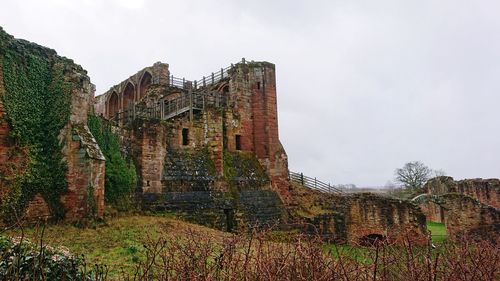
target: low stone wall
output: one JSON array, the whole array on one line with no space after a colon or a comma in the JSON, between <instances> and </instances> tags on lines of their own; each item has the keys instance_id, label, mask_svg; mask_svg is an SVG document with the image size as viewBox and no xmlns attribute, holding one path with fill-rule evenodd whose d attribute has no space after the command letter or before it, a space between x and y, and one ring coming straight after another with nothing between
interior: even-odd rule
<instances>
[{"instance_id":1,"label":"low stone wall","mask_svg":"<svg viewBox=\"0 0 500 281\"><path fill-rule=\"evenodd\" d=\"M460 240L461 238L477 240L487 240L499 242L500 236L500 209L483 204L477 200L469 196L456 193L450 193L438 197L439 202L446 210L447 214L445 218L445 223L449 239L456 241Z\"/></svg>"},{"instance_id":2,"label":"low stone wall","mask_svg":"<svg viewBox=\"0 0 500 281\"><path fill-rule=\"evenodd\" d=\"M191 222L226 231L232 231L245 229L249 227L260 226L275 226L280 224L286 217L285 211L278 195L274 191L268 190L246 190L235 193L208 191L172 192L166 192L162 194L150 193L143 194L143 209L155 212L173 212L185 219Z\"/></svg>"},{"instance_id":3,"label":"low stone wall","mask_svg":"<svg viewBox=\"0 0 500 281\"><path fill-rule=\"evenodd\" d=\"M293 184L293 195L297 200L295 205L288 206L297 224L302 224L306 233L320 234L325 239L338 242L344 242L355 245L364 244L372 237L383 239L389 239L397 242L401 240L410 238L415 244L425 244L428 240L428 235L425 216L418 207L409 201L390 198L370 193L346 194L328 194L315 191Z\"/></svg>"},{"instance_id":4,"label":"low stone wall","mask_svg":"<svg viewBox=\"0 0 500 281\"><path fill-rule=\"evenodd\" d=\"M456 181L451 177L438 177L428 181L424 187L425 192L431 195L441 195L449 193L458 193L467 195L478 200L482 203L496 208L500 208L500 179L467 179Z\"/></svg>"},{"instance_id":5,"label":"low stone wall","mask_svg":"<svg viewBox=\"0 0 500 281\"><path fill-rule=\"evenodd\" d=\"M425 244L428 237L426 227L426 220L424 215L418 207L408 201L400 200L381 196L369 193L363 193L350 196L346 196L344 208L347 208L346 213L346 230L349 244L363 244L366 239L374 235L395 240L411 239L415 244Z\"/></svg>"}]
</instances>

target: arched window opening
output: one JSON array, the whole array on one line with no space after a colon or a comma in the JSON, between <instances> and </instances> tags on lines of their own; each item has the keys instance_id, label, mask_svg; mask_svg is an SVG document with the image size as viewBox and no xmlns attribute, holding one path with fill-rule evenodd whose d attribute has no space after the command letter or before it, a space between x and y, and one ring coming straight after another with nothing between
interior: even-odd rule
<instances>
[{"instance_id":1,"label":"arched window opening","mask_svg":"<svg viewBox=\"0 0 500 281\"><path fill-rule=\"evenodd\" d=\"M108 118L113 118L115 115L119 110L119 101L118 94L115 92L113 92L110 97L108 103Z\"/></svg>"},{"instance_id":2,"label":"arched window opening","mask_svg":"<svg viewBox=\"0 0 500 281\"><path fill-rule=\"evenodd\" d=\"M152 77L150 73L149 72L145 72L141 80L139 90L139 100L143 98L146 94L148 89L151 85L152 81Z\"/></svg>"},{"instance_id":3,"label":"arched window opening","mask_svg":"<svg viewBox=\"0 0 500 281\"><path fill-rule=\"evenodd\" d=\"M123 108L126 109L131 105L133 104L134 98L134 90L135 92L134 86L130 83L128 83L123 93Z\"/></svg>"}]
</instances>

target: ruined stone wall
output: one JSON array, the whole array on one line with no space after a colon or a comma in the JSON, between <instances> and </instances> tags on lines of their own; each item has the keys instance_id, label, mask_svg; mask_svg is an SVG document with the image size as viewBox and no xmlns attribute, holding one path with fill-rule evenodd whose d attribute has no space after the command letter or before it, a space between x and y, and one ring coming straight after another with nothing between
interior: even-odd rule
<instances>
[{"instance_id":1,"label":"ruined stone wall","mask_svg":"<svg viewBox=\"0 0 500 281\"><path fill-rule=\"evenodd\" d=\"M367 237L372 234L382 235L384 237L389 237L393 239L405 239L409 238L420 244L426 243L427 239L426 222L424 214L420 211L418 207L406 201L383 197L367 193L362 194L357 194L347 199L348 205L348 211L346 215L347 235L349 243L354 244L359 244Z\"/></svg>"},{"instance_id":2,"label":"ruined stone wall","mask_svg":"<svg viewBox=\"0 0 500 281\"><path fill-rule=\"evenodd\" d=\"M427 193L433 195L440 195L448 193L458 193L470 196L477 199L482 203L496 208L500 208L500 179L467 179L456 181L450 177L438 177L428 181L424 187Z\"/></svg>"},{"instance_id":3,"label":"ruined stone wall","mask_svg":"<svg viewBox=\"0 0 500 281\"><path fill-rule=\"evenodd\" d=\"M443 206L446 210L447 214L445 218L445 224L449 240L458 241L462 238L469 239L483 239L495 242L500 242L500 209L486 205L471 197L466 195L455 193L448 193L439 197L439 204Z\"/></svg>"},{"instance_id":4,"label":"ruined stone wall","mask_svg":"<svg viewBox=\"0 0 500 281\"><path fill-rule=\"evenodd\" d=\"M399 200L369 193L349 194L330 194L312 190L297 184L292 184L292 194L295 204L289 207L295 225L302 225L306 233L319 234L325 239L338 242L345 242L353 245L368 244L371 236L392 241L400 242L404 239L411 238L416 244L424 244L427 240L426 220L424 215L417 206L405 200Z\"/></svg>"},{"instance_id":5,"label":"ruined stone wall","mask_svg":"<svg viewBox=\"0 0 500 281\"><path fill-rule=\"evenodd\" d=\"M174 212L179 216L192 222L211 227L225 231L240 231L255 227L275 227L280 226L282 222L286 220L286 214L279 196L274 192L270 190L245 190L240 192L235 196L226 192L206 191L166 192L162 194L146 194L143 198L143 206L149 210L159 212Z\"/></svg>"},{"instance_id":6,"label":"ruined stone wall","mask_svg":"<svg viewBox=\"0 0 500 281\"><path fill-rule=\"evenodd\" d=\"M94 106L96 115L103 116L111 119L116 111L121 111L127 108L127 103L136 103L145 97L149 88L157 86L168 86L170 81L169 64L158 62L151 66L144 68L120 83L112 87L104 94L96 98ZM116 96L117 100L116 109L115 111L109 106L114 106L111 100L114 94Z\"/></svg>"},{"instance_id":7,"label":"ruined stone wall","mask_svg":"<svg viewBox=\"0 0 500 281\"><path fill-rule=\"evenodd\" d=\"M166 128L158 122L139 122L134 127L134 131L125 131L125 137L131 142L130 147L138 173L138 183L142 192L147 192L162 193L162 174L166 152ZM123 136L123 132L120 134Z\"/></svg>"},{"instance_id":8,"label":"ruined stone wall","mask_svg":"<svg viewBox=\"0 0 500 281\"><path fill-rule=\"evenodd\" d=\"M273 187L285 201L289 198L289 191L287 157L278 137L275 68L273 64L265 62L236 63L228 72L229 76L215 84L202 89L192 89L192 82L184 82L189 87L179 88L173 87L168 79L175 79L168 76L168 65L159 63L144 69L112 88L101 97L95 107L96 112L113 107L110 100L111 96L117 94L120 101L120 109L124 111L123 100L129 86L135 88L134 101L136 105L150 107L163 103L193 91L218 92L228 100L222 107L205 108L202 112L190 112L162 122L165 132L157 133L158 140L154 140L141 133L128 125L121 118L118 122L121 130L128 130L133 133L122 133L133 140L127 142L136 144L131 149L136 159L142 191L162 192L157 183L153 189L148 185L168 175L169 168L158 172L153 166L160 165L162 156L177 158L186 152L207 150L214 167L216 177L225 177L224 158L224 151L235 152L253 153L265 169ZM137 95L143 78L147 73L151 73L153 78L145 96ZM148 143L154 143L154 155L142 156L142 152L147 150ZM182 130L189 131L189 145L182 144ZM240 147L236 147L236 137L240 139ZM170 159L170 162L183 162L178 159ZM144 124L156 121L145 119ZM108 118L114 118L108 114L103 114ZM216 182L212 187L220 188ZM137 113L136 119L143 118ZM161 152L165 148L171 152ZM185 165L180 163L177 167Z\"/></svg>"},{"instance_id":9,"label":"ruined stone wall","mask_svg":"<svg viewBox=\"0 0 500 281\"><path fill-rule=\"evenodd\" d=\"M0 91L0 202L10 196L18 187L23 191L23 186L15 187L16 178L23 176L28 165L30 155L27 148L8 137L13 127L5 117L7 113L2 100L8 93L4 84L4 53L9 52L16 54L16 59L36 58L54 69L58 67L63 67L63 81L71 86L69 106L69 121L59 133L59 141L62 145L63 159L68 168L66 175L67 189L59 199L65 211L65 220L72 221L93 216L102 216L104 209L104 159L95 141L85 125L87 121L87 113L91 110L94 88L84 70L70 60L57 56L56 51L22 40L18 40L7 34L0 28ZM48 195L40 191L28 197L30 200L23 210L15 210L24 212L26 219L30 220L40 217L49 217L53 215L50 211L46 199ZM15 100L20 104L32 103L30 100ZM30 89L36 93L45 89ZM39 77L26 77L26 79L39 79Z\"/></svg>"},{"instance_id":10,"label":"ruined stone wall","mask_svg":"<svg viewBox=\"0 0 500 281\"><path fill-rule=\"evenodd\" d=\"M442 206L431 201L426 201L419 204L418 204L420 208L426 217L427 221L435 222L444 223L446 214L446 211Z\"/></svg>"}]
</instances>

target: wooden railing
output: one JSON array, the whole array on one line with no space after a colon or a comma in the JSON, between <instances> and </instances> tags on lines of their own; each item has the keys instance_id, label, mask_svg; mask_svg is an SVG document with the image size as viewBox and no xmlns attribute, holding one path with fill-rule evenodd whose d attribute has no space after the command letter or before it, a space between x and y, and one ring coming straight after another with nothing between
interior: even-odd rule
<instances>
[{"instance_id":1,"label":"wooden railing","mask_svg":"<svg viewBox=\"0 0 500 281\"><path fill-rule=\"evenodd\" d=\"M229 70L235 66L233 64L217 72L213 72L208 76L204 76L199 80L192 81L181 78L170 76L169 86L189 91L182 94L181 96L171 100L161 100L154 106L145 108L144 106L136 105L130 106L115 114L111 119L117 122L129 121L138 117L147 118L158 118L166 120L188 111L197 110L201 110L208 106L213 106L218 107L227 105L227 97L215 92L209 92L207 87L215 85L224 79L229 78ZM246 63L244 57L239 63Z\"/></svg>"},{"instance_id":2,"label":"wooden railing","mask_svg":"<svg viewBox=\"0 0 500 281\"><path fill-rule=\"evenodd\" d=\"M290 171L289 174L289 178L291 182L297 183L302 185L305 187L312 189L317 190L328 193L341 193L341 190L340 190L329 183L327 183L320 181L315 178L309 177L302 174L304 173L298 173Z\"/></svg>"},{"instance_id":3,"label":"wooden railing","mask_svg":"<svg viewBox=\"0 0 500 281\"><path fill-rule=\"evenodd\" d=\"M172 75L170 77L169 86L184 89L192 89L192 88L196 89L214 85L218 83L224 79L229 78L229 70L235 65L231 63L231 65L225 68L221 68L220 71L213 72L209 75L201 77L202 79L191 81L184 78L179 78ZM239 63L246 63L244 57Z\"/></svg>"},{"instance_id":4,"label":"wooden railing","mask_svg":"<svg viewBox=\"0 0 500 281\"><path fill-rule=\"evenodd\" d=\"M227 106L227 97L217 92L201 92L192 92L184 93L179 97L169 100L160 100L156 105L148 107L138 104L126 108L122 111L117 113L112 120L119 122L128 122L136 118L157 118L163 120L167 120L181 114L189 111L202 110L208 107L212 106L217 108Z\"/></svg>"}]
</instances>

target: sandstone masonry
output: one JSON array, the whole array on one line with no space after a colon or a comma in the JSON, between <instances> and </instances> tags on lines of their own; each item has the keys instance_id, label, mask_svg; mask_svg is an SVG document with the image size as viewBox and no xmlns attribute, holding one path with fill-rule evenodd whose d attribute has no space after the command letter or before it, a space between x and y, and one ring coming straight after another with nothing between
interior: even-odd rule
<instances>
[{"instance_id":1,"label":"sandstone masonry","mask_svg":"<svg viewBox=\"0 0 500 281\"><path fill-rule=\"evenodd\" d=\"M94 87L86 73L82 68L68 59L57 56L56 51L22 40L18 40L7 34L0 28L0 37L2 37L2 52L0 52L0 201L5 200L12 190L12 184L16 178L26 172L28 158L26 149L12 142L9 136L12 124L7 121L5 108L2 99L6 92L3 69L3 58L1 54L8 50L14 50L26 57L35 56L50 63L59 62L64 62L64 80L72 85L70 105L70 116L69 121L59 133L59 139L63 146L63 155L68 167L66 177L68 188L59 199L66 211L65 221L74 221L94 216L102 217L104 212L104 179L105 159L86 124L89 110L93 110L92 105ZM27 205L24 216L27 220L34 220L41 217L46 218L52 216L44 198L44 194L37 193ZM30 100L20 100L19 103L30 103ZM42 89L34 89L35 92Z\"/></svg>"}]
</instances>

